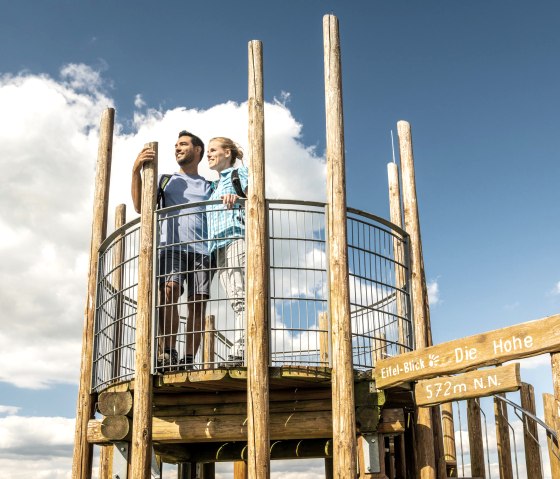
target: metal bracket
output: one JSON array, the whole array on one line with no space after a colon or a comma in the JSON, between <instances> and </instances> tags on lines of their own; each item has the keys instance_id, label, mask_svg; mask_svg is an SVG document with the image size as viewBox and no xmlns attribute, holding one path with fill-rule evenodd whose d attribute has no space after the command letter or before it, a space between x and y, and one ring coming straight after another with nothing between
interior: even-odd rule
<instances>
[{"instance_id":1,"label":"metal bracket","mask_svg":"<svg viewBox=\"0 0 560 479\"><path fill-rule=\"evenodd\" d=\"M381 472L380 459L380 447L379 443L380 439L378 434L362 434L363 442L361 440L364 463L364 468L366 472L372 474Z\"/></svg>"},{"instance_id":2,"label":"metal bracket","mask_svg":"<svg viewBox=\"0 0 560 479\"><path fill-rule=\"evenodd\" d=\"M127 479L128 470L129 442L116 442L113 446L114 450L113 459L112 479Z\"/></svg>"},{"instance_id":3,"label":"metal bracket","mask_svg":"<svg viewBox=\"0 0 560 479\"><path fill-rule=\"evenodd\" d=\"M159 464L156 457L154 448L152 446L151 470L151 478L156 479L161 479L161 470L159 466Z\"/></svg>"}]
</instances>

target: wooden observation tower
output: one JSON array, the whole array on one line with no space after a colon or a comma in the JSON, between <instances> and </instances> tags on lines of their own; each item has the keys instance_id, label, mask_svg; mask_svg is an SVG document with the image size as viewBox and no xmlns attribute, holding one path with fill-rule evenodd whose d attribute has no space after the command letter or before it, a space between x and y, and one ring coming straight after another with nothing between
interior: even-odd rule
<instances>
[{"instance_id":1,"label":"wooden observation tower","mask_svg":"<svg viewBox=\"0 0 560 479\"><path fill-rule=\"evenodd\" d=\"M520 388L518 365L494 369L496 388L487 369L453 377L452 397L441 398L431 379L503 361L560 349L556 333L545 339L538 328L560 328L558 316L501 330L458 344L432 346L415 185L411 129L407 122L398 122L402 188L396 163L388 164L391 221L346 206L341 71L338 20L330 14L323 19L324 35L327 167L327 203L265 199L263 65L261 42L249 42L249 188L244 210L246 217L246 255L244 323L239 327L231 318L230 300L214 279L202 326L189 326L185 299L179 299L180 323L177 339L179 353L185 350L190 335L199 334L202 339L191 367L158 363L158 344L165 335L156 319L162 308L158 292L158 255L160 232L170 218L206 213L187 205L156 210L157 143L152 143L156 159L144 167L141 217L126 223L124 204L117 207L115 230L107 236L107 220L114 110L107 109L102 116L94 205L88 293L85 318L72 477L88 479L92 474L93 446L100 447L100 479L160 477L163 463L178 464L178 478L214 479L215 462L234 462L234 479L270 477L270 459L325 458L325 478L443 478L456 474L453 411L442 402L481 396L480 391L472 392L463 376L478 374L474 381L486 381L485 395ZM476 448L480 431L480 415L477 429L475 401L470 407L471 460L483 463L471 471L484 478L484 458ZM242 365L228 361L237 334L246 338ZM484 351L485 340L500 344L502 355Z\"/></svg>"}]
</instances>

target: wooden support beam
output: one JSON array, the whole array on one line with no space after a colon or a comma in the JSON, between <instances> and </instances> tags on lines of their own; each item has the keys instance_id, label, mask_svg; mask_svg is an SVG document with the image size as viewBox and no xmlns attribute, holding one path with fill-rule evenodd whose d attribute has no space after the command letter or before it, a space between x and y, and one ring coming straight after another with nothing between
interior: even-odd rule
<instances>
[{"instance_id":1,"label":"wooden support beam","mask_svg":"<svg viewBox=\"0 0 560 479\"><path fill-rule=\"evenodd\" d=\"M114 453L114 448L113 443L109 445L100 445L99 466L99 479L114 479L112 473L112 469Z\"/></svg>"},{"instance_id":2,"label":"wooden support beam","mask_svg":"<svg viewBox=\"0 0 560 479\"><path fill-rule=\"evenodd\" d=\"M205 318L205 322L204 329L205 327L203 346L203 361L206 368L214 368L215 366L215 323L215 315L207 315Z\"/></svg>"},{"instance_id":3,"label":"wooden support beam","mask_svg":"<svg viewBox=\"0 0 560 479\"><path fill-rule=\"evenodd\" d=\"M558 417L558 403L552 394L544 393L543 395L544 411L544 416L546 424L552 429L557 431L559 423ZM551 473L551 479L560 479L560 451L559 442L548 435L547 439Z\"/></svg>"},{"instance_id":4,"label":"wooden support beam","mask_svg":"<svg viewBox=\"0 0 560 479\"><path fill-rule=\"evenodd\" d=\"M542 479L543 477L540 449L538 441L538 430L537 423L527 415L523 414L524 445L527 475L532 479ZM534 389L532 385L526 383L522 383L520 392L521 402L521 407L532 414L536 416L536 407L535 402Z\"/></svg>"},{"instance_id":5,"label":"wooden support beam","mask_svg":"<svg viewBox=\"0 0 560 479\"><path fill-rule=\"evenodd\" d=\"M444 458L447 468L447 475L450 477L457 477L456 470L457 460L456 453L455 436L453 412L453 403L446 403L441 405L442 426L443 434ZM454 473L450 470L453 469L455 473Z\"/></svg>"},{"instance_id":6,"label":"wooden support beam","mask_svg":"<svg viewBox=\"0 0 560 479\"><path fill-rule=\"evenodd\" d=\"M107 416L100 420L94 419L90 420L88 424L87 438L89 443L96 444L110 444L117 441L130 441L131 437L132 427L131 419L126 416Z\"/></svg>"},{"instance_id":7,"label":"wooden support beam","mask_svg":"<svg viewBox=\"0 0 560 479\"><path fill-rule=\"evenodd\" d=\"M113 265L114 271L111 278L112 284L117 294L115 303L115 320L112 333L113 351L112 377L117 379L120 375L121 361L121 346L122 346L124 299L122 290L125 271L124 261L125 255L125 237L123 233L117 238L115 238L113 253ZM119 204L115 210L115 231L125 225L126 221L126 204Z\"/></svg>"},{"instance_id":8,"label":"wooden support beam","mask_svg":"<svg viewBox=\"0 0 560 479\"><path fill-rule=\"evenodd\" d=\"M132 394L129 390L124 392L101 392L98 397L97 408L100 413L105 416L127 415L131 416L133 408L133 399Z\"/></svg>"},{"instance_id":9,"label":"wooden support beam","mask_svg":"<svg viewBox=\"0 0 560 479\"><path fill-rule=\"evenodd\" d=\"M329 366L329 340L330 332L328 316L327 312L322 312L318 314L319 336L319 340L320 362L325 366Z\"/></svg>"},{"instance_id":10,"label":"wooden support beam","mask_svg":"<svg viewBox=\"0 0 560 479\"><path fill-rule=\"evenodd\" d=\"M88 420L93 416L94 404L91 394L92 362L96 287L96 279L98 264L98 253L99 247L106 236L108 204L113 139L114 117L115 112L114 108L107 108L102 114L100 126L94 197L92 231L91 236L88 285L82 339L82 351L76 417L72 470L72 479L91 479L92 453L92 446L86 441Z\"/></svg>"},{"instance_id":11,"label":"wooden support beam","mask_svg":"<svg viewBox=\"0 0 560 479\"><path fill-rule=\"evenodd\" d=\"M267 445L270 436L268 423L269 413L268 405L269 386L268 289L269 262L268 257L268 236L267 227L268 221L265 197L265 157L263 63L262 43L258 41L251 41L248 46L249 58L249 88L248 95L250 164L247 206L247 229L246 233L247 249L251 254L247 255L246 300L247 336L247 375L248 429L249 433L248 444L249 453L248 462L249 478L254 479L268 479L270 475L270 459Z\"/></svg>"},{"instance_id":12,"label":"wooden support beam","mask_svg":"<svg viewBox=\"0 0 560 479\"><path fill-rule=\"evenodd\" d=\"M244 461L235 461L234 464L233 475L233 479L248 479L248 474L247 463Z\"/></svg>"},{"instance_id":13,"label":"wooden support beam","mask_svg":"<svg viewBox=\"0 0 560 479\"><path fill-rule=\"evenodd\" d=\"M497 449L499 462L500 479L513 479L513 474L510 439L509 432L507 408L506 404L497 398L494 398L494 406L496 430ZM500 395L505 397L505 395L501 394Z\"/></svg>"},{"instance_id":14,"label":"wooden support beam","mask_svg":"<svg viewBox=\"0 0 560 479\"><path fill-rule=\"evenodd\" d=\"M467 417L469 441L471 465L471 476L483 479L486 477L485 472L484 449L481 421L481 412L479 399L467 399Z\"/></svg>"},{"instance_id":15,"label":"wooden support beam","mask_svg":"<svg viewBox=\"0 0 560 479\"><path fill-rule=\"evenodd\" d=\"M339 478L349 478L356 472L356 452L355 421L351 333L347 234L347 215L342 91L341 58L338 19L333 15L324 15L323 21L324 68L325 84L327 180L327 229L329 237L329 284L333 375L332 382L334 456L334 477Z\"/></svg>"},{"instance_id":16,"label":"wooden support beam","mask_svg":"<svg viewBox=\"0 0 560 479\"><path fill-rule=\"evenodd\" d=\"M410 234L411 267L411 287L414 321L415 343L417 349L422 349L429 346L429 328L423 286L425 282L423 267L423 257L415 178L411 128L409 122L399 121L397 125L402 174L402 189L405 230ZM436 479L436 462L434 446L434 435L431 409L418 407L416 411L416 440L418 446L416 452L418 475L420 479ZM377 372L383 369L380 361L376 368L376 379L383 376Z\"/></svg>"},{"instance_id":17,"label":"wooden support beam","mask_svg":"<svg viewBox=\"0 0 560 479\"><path fill-rule=\"evenodd\" d=\"M151 365L152 361L151 350L151 328L153 279L154 214L156 203L156 189L158 165L158 145L156 141L147 145L155 151L155 157L153 162L145 163L143 169L140 230L138 277L138 296L136 320L136 342L134 388L133 430L131 460L131 474L134 479L150 479L150 474L152 439L151 429L152 425L152 388Z\"/></svg>"}]
</instances>

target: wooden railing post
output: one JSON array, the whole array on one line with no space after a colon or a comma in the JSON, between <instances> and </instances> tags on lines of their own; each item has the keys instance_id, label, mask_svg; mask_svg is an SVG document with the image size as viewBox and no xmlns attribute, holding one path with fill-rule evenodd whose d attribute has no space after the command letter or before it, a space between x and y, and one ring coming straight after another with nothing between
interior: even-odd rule
<instances>
[{"instance_id":1,"label":"wooden railing post","mask_svg":"<svg viewBox=\"0 0 560 479\"><path fill-rule=\"evenodd\" d=\"M233 479L248 479L248 476L247 465L245 461L234 461Z\"/></svg>"},{"instance_id":2,"label":"wooden railing post","mask_svg":"<svg viewBox=\"0 0 560 479\"><path fill-rule=\"evenodd\" d=\"M405 229L410 236L411 250L411 288L413 308L415 339L416 350L429 346L430 339L424 285L423 257L417 200L411 130L409 122L399 121L397 125L402 173L402 186ZM436 479L436 466L434 446L435 441L431 408L419 407L416 410L416 427L417 461L418 475L420 479Z\"/></svg>"},{"instance_id":3,"label":"wooden railing post","mask_svg":"<svg viewBox=\"0 0 560 479\"><path fill-rule=\"evenodd\" d=\"M447 475L450 477L457 477L457 464L456 453L455 436L453 412L453 403L449 402L441 405L442 424L444 449L444 457L447 468Z\"/></svg>"},{"instance_id":4,"label":"wooden railing post","mask_svg":"<svg viewBox=\"0 0 560 479\"><path fill-rule=\"evenodd\" d=\"M322 366L329 366L329 333L328 314L325 312L320 312L318 316L319 342L319 360Z\"/></svg>"},{"instance_id":5,"label":"wooden railing post","mask_svg":"<svg viewBox=\"0 0 560 479\"><path fill-rule=\"evenodd\" d=\"M481 422L481 412L479 399L467 399L467 415L469 442L471 465L471 476L483 479L487 476L485 475L484 454L484 447Z\"/></svg>"},{"instance_id":6,"label":"wooden railing post","mask_svg":"<svg viewBox=\"0 0 560 479\"><path fill-rule=\"evenodd\" d=\"M262 45L261 41L251 41L248 46L249 56L249 89L248 96L249 118L249 141L250 157L247 208L247 227L246 235L248 255L247 260L246 314L247 322L247 373L248 455L248 471L250 479L268 479L270 474L269 429L269 375L268 288L268 221L265 197L265 159L264 118L263 70Z\"/></svg>"},{"instance_id":7,"label":"wooden railing post","mask_svg":"<svg viewBox=\"0 0 560 479\"><path fill-rule=\"evenodd\" d=\"M540 449L538 441L538 430L537 423L532 419L525 415L523 415L524 444L527 474L531 479L543 479ZM536 410L534 393L534 389L532 385L526 383L522 383L520 392L521 402L521 407L536 416Z\"/></svg>"},{"instance_id":8,"label":"wooden railing post","mask_svg":"<svg viewBox=\"0 0 560 479\"><path fill-rule=\"evenodd\" d=\"M207 315L205 318L204 330L203 351L203 362L206 368L215 368L215 315Z\"/></svg>"},{"instance_id":9,"label":"wooden railing post","mask_svg":"<svg viewBox=\"0 0 560 479\"><path fill-rule=\"evenodd\" d=\"M558 404L552 394L544 393L543 395L544 411L544 417L547 425L554 430L558 431ZM551 474L551 479L560 479L560 451L559 442L554 440L550 435L547 439Z\"/></svg>"},{"instance_id":10,"label":"wooden railing post","mask_svg":"<svg viewBox=\"0 0 560 479\"><path fill-rule=\"evenodd\" d=\"M136 320L136 337L133 422L131 463L131 474L134 479L150 479L152 436L152 387L151 366L152 362L151 351L153 272L154 220L158 163L158 142L153 142L146 145L155 151L154 162L144 163L142 185L139 255L138 270L138 296Z\"/></svg>"},{"instance_id":11,"label":"wooden railing post","mask_svg":"<svg viewBox=\"0 0 560 479\"><path fill-rule=\"evenodd\" d=\"M327 229L329 237L329 274L330 314L332 330L332 396L334 477L338 479L352 478L356 473L357 457L353 374L350 313L347 232L347 214L345 182L345 164L340 43L338 21L334 15L324 15L323 23L326 124L327 191L328 212L327 217Z\"/></svg>"},{"instance_id":12,"label":"wooden railing post","mask_svg":"<svg viewBox=\"0 0 560 479\"><path fill-rule=\"evenodd\" d=\"M77 403L72 472L72 479L87 479L91 478L92 454L93 447L87 442L87 424L93 413L94 406L91 394L92 363L96 285L96 279L98 264L98 250L107 232L107 219L114 123L114 108L108 108L103 113L101 118L94 199L87 296L84 319L80 376Z\"/></svg>"},{"instance_id":13,"label":"wooden railing post","mask_svg":"<svg viewBox=\"0 0 560 479\"><path fill-rule=\"evenodd\" d=\"M513 474L510 439L508 422L507 405L502 401L496 397L494 399L494 406L496 430L497 449L499 462L500 479L513 479ZM506 396L503 394L499 394L495 396Z\"/></svg>"}]
</instances>

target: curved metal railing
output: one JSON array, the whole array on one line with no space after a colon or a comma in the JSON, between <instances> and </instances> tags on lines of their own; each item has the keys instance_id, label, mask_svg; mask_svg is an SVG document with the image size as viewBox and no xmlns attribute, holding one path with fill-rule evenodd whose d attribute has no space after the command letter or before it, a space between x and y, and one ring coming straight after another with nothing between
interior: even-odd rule
<instances>
[{"instance_id":1,"label":"curved metal railing","mask_svg":"<svg viewBox=\"0 0 560 479\"><path fill-rule=\"evenodd\" d=\"M201 252L212 247L212 225L234 214L239 225L244 223L244 210L225 210L216 201L168 207L156 212L156 245L154 255L155 278L153 328L154 372L162 372L192 365L161 361L163 351L172 345L179 360L192 356L193 367L201 369L243 364L245 331L244 304L244 288L231 289L223 277L242 273L244 283L244 264L237 268L224 261L202 262ZM270 365L330 366L330 322L328 316L328 235L325 218L327 206L323 203L279 200L267 200L269 241L270 280L269 287ZM405 232L383 219L359 210L348 209L348 247L353 357L354 369L370 370L378 359L413 349L409 291L408 238ZM100 249L96 315L93 388L99 390L110 383L130 379L134 369L134 325L135 321L139 222L135 220L116 231L105 240ZM180 271L185 277L203 270L211 280L209 298L195 298L187 283L179 298L165 297L164 291L171 278L169 250L195 252ZM202 237L183 243L175 234L175 227L202 219L208 228ZM219 241L229 244L237 242L240 254L245 254L242 229L232 229Z\"/></svg>"}]
</instances>

